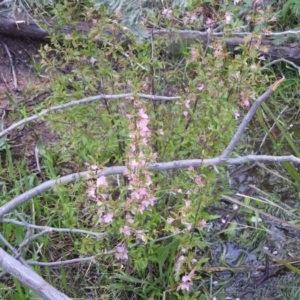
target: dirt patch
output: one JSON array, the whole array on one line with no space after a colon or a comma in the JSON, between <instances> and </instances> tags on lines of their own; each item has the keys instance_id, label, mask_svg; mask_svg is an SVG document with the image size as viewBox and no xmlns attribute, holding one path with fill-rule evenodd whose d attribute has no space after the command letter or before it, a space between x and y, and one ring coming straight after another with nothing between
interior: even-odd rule
<instances>
[{"instance_id":1,"label":"dirt patch","mask_svg":"<svg viewBox=\"0 0 300 300\"><path fill-rule=\"evenodd\" d=\"M44 88L48 80L38 75L34 67L34 62L40 60L39 50L42 44L42 41L33 40L26 38L19 38L0 35L0 117L4 122L4 129L17 120L13 113L16 108L9 100L10 96L20 107L25 105L28 115L32 111L37 103L43 101L48 95ZM44 144L58 139L58 136L52 134L44 122L35 122L19 128L15 129L8 137L14 159L20 159L24 158L27 164L33 167L35 159L34 153L37 142L41 140Z\"/></svg>"},{"instance_id":2,"label":"dirt patch","mask_svg":"<svg viewBox=\"0 0 300 300\"><path fill-rule=\"evenodd\" d=\"M0 35L0 102L1 108L7 104L7 98L6 93L8 93L18 101L25 98L24 92L32 86L38 85L42 83L42 80L35 71L33 65L33 59L39 59L39 49L41 45L41 41L32 40L25 38L16 38ZM13 76L13 68L16 76Z\"/></svg>"}]
</instances>

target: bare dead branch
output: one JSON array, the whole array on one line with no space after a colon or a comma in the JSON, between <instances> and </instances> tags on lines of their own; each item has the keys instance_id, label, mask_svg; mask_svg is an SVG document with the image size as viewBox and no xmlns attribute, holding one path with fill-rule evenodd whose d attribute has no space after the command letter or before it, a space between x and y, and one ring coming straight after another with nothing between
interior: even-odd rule
<instances>
[{"instance_id":1,"label":"bare dead branch","mask_svg":"<svg viewBox=\"0 0 300 300\"><path fill-rule=\"evenodd\" d=\"M42 226L26 223L25 225L24 222L18 221L14 219L7 219L5 218L0 221L4 223L16 224L14 225L25 226L33 229L40 230L47 230L49 234L50 233L53 232L72 233L80 234L98 237L99 238L104 237L108 235L106 232L102 233L89 231L71 228L57 228L46 226Z\"/></svg>"},{"instance_id":2,"label":"bare dead branch","mask_svg":"<svg viewBox=\"0 0 300 300\"><path fill-rule=\"evenodd\" d=\"M115 249L108 251L91 256L90 257L80 258L55 262L46 262L32 261L28 261L26 262L30 265L45 266L49 267L58 266L77 263L82 263L94 261L95 262L98 257L101 256L105 256L114 254L118 251ZM151 243L158 243L165 240L172 238L181 234L185 232L184 230L177 233L166 236L161 237L155 240L151 241ZM146 245L150 243L145 243L141 241L138 241L130 246L129 248L132 249L138 246L142 245Z\"/></svg>"},{"instance_id":3,"label":"bare dead branch","mask_svg":"<svg viewBox=\"0 0 300 300\"><path fill-rule=\"evenodd\" d=\"M230 155L237 144L249 123L262 103L270 97L279 85L283 82L284 78L282 78L276 82L263 94L258 98L256 99L254 103L251 107L248 112L243 119L232 139L224 151L222 155L221 154L222 159L226 160Z\"/></svg>"},{"instance_id":4,"label":"bare dead branch","mask_svg":"<svg viewBox=\"0 0 300 300\"><path fill-rule=\"evenodd\" d=\"M237 164L242 164L250 162L271 162L275 163L286 162L292 162L300 165L300 159L292 155L286 156L253 155L248 155L237 158L230 158L226 159L221 156L208 159L200 159L184 160L161 163L153 163L149 164L147 169L150 171L165 171L184 168L195 167L201 167L207 165L214 166L222 164L234 165ZM38 195L52 188L56 184L73 182L81 178L86 179L90 173L99 176L104 176L122 174L128 169L124 166L115 166L105 169L107 170L97 173L97 174L91 171L86 171L84 172L71 174L60 178L47 181L28 191L18 196L7 203L0 207L0 221L4 216L4 215L10 212L18 206Z\"/></svg>"},{"instance_id":5,"label":"bare dead branch","mask_svg":"<svg viewBox=\"0 0 300 300\"><path fill-rule=\"evenodd\" d=\"M35 272L18 261L1 248L0 249L0 266L5 270L11 275L18 279L22 284L30 288L36 293L46 300L54 300L52 299L61 300L71 300L71 298L60 292L55 288L49 284L40 276Z\"/></svg>"},{"instance_id":6,"label":"bare dead branch","mask_svg":"<svg viewBox=\"0 0 300 300\"><path fill-rule=\"evenodd\" d=\"M300 67L293 62L284 58L280 58L280 59L273 60L273 61L264 65L265 68L266 66L266 68L272 65L276 64L280 62L284 62L289 64L293 66L294 68L298 70L298 75L300 75Z\"/></svg>"},{"instance_id":7,"label":"bare dead branch","mask_svg":"<svg viewBox=\"0 0 300 300\"><path fill-rule=\"evenodd\" d=\"M112 95L99 95L81 99L82 100L77 100L71 101L67 103L51 107L43 110L39 113L19 121L13 124L1 132L0 133L0 138L6 135L16 128L29 122L34 121L50 112L64 109L96 101L104 99L116 99L134 97L135 95L141 98L150 99L156 101L169 101L178 100L182 97L173 96L175 97L160 96L137 93L138 94L131 93L126 94Z\"/></svg>"}]
</instances>

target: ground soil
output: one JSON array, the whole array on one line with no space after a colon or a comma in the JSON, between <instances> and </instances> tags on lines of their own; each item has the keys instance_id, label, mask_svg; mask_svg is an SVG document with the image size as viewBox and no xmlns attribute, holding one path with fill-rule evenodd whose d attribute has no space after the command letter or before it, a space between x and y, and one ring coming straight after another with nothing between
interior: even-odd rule
<instances>
[{"instance_id":1,"label":"ground soil","mask_svg":"<svg viewBox=\"0 0 300 300\"><path fill-rule=\"evenodd\" d=\"M36 105L44 100L48 96L47 85L49 79L41 76L37 72L34 67L34 63L39 62L40 58L39 50L42 46L43 41L21 37L19 38L0 35L0 116L2 128L6 128L11 124L20 118L20 110L26 108L27 115L34 114L33 110ZM35 165L34 150L39 139L44 143L48 143L58 138L49 131L50 130L44 122L35 122L15 130L7 136L14 158L25 159L26 163L31 166ZM18 105L16 108L9 100L10 95ZM13 69L15 73L15 79L13 75Z\"/></svg>"}]
</instances>

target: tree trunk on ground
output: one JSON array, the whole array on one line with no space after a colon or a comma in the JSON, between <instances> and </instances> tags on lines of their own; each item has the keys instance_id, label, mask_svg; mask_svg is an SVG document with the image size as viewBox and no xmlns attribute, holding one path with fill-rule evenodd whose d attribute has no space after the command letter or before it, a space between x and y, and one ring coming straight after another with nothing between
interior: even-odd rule
<instances>
[{"instance_id":1,"label":"tree trunk on ground","mask_svg":"<svg viewBox=\"0 0 300 300\"><path fill-rule=\"evenodd\" d=\"M31 17L25 14L17 13L13 15L0 14L0 32L8 35L28 37L39 39L46 39L50 31L54 29L64 34L69 34L76 30L84 34L88 34L92 28L92 24L88 22L79 22L73 26L69 26L57 27L58 21L49 17ZM168 46L170 52L177 51L178 45L183 44L189 45L196 41L202 41L205 46L208 43L209 39L207 34L205 32L184 30L178 31L157 30L149 31L149 32L154 34L154 36L160 36L164 38ZM284 58L294 62L300 62L300 43L292 43L278 46L274 44L272 40L266 38L259 43L259 49L263 55L271 57L273 59ZM230 50L244 43L244 39L240 37L231 37L225 39L226 43ZM105 29L105 33L109 35L115 35L114 30ZM122 39L122 32L116 36L116 40ZM217 39L220 37L211 37L210 39ZM256 44L255 40L251 43Z\"/></svg>"}]
</instances>

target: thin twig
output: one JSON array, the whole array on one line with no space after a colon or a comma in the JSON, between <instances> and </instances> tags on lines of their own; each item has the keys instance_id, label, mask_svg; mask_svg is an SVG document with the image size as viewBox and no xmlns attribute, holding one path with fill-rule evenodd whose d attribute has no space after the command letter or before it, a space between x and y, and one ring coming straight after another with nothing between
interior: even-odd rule
<instances>
[{"instance_id":1,"label":"thin twig","mask_svg":"<svg viewBox=\"0 0 300 300\"><path fill-rule=\"evenodd\" d=\"M248 112L243 119L236 132L228 145L221 156L223 158L222 159L226 160L230 155L239 141L246 128L260 106L263 102L269 98L284 79L284 77L273 84L266 92L256 99L254 103Z\"/></svg>"},{"instance_id":2,"label":"thin twig","mask_svg":"<svg viewBox=\"0 0 300 300\"><path fill-rule=\"evenodd\" d=\"M98 237L98 238L107 236L109 234L105 232L103 233L101 233L95 232L77 229L69 228L57 228L46 226L42 226L30 224L28 223L24 224L24 222L21 222L14 219L7 219L5 218L1 220L1 222L6 223L14 224L16 225L25 226L33 229L40 230L46 230L49 232L59 232L72 233L88 235Z\"/></svg>"},{"instance_id":3,"label":"thin twig","mask_svg":"<svg viewBox=\"0 0 300 300\"><path fill-rule=\"evenodd\" d=\"M273 61L264 65L264 67L268 67L275 64L280 62L284 62L289 64L291 65L298 70L298 75L300 75L300 67L296 65L296 64L291 61L284 58L280 58L280 59L273 60Z\"/></svg>"},{"instance_id":4,"label":"thin twig","mask_svg":"<svg viewBox=\"0 0 300 300\"><path fill-rule=\"evenodd\" d=\"M19 121L13 124L9 127L4 130L0 133L0 138L6 135L16 128L27 123L38 119L38 118L43 116L52 111L55 111L76 106L81 105L99 100L106 99L116 99L123 98L134 97L135 95L141 98L150 99L156 101L167 101L178 100L182 97L175 97L177 96L172 97L162 96L151 95L139 93L135 94L133 93L126 93L128 94L110 95L99 95L81 99L82 100L76 100L63 104L51 107L43 110L39 113Z\"/></svg>"},{"instance_id":5,"label":"thin twig","mask_svg":"<svg viewBox=\"0 0 300 300\"><path fill-rule=\"evenodd\" d=\"M171 31L167 29L154 29L153 32L155 34L165 33L180 34L185 34L191 36L191 35L196 36L202 36L204 37L209 35L209 33L204 31L190 30L173 30ZM288 31L278 32L274 32L262 33L262 36L278 36L291 34L296 35L300 33L300 31L292 30L286 30ZM249 32L244 32L226 31L226 35L230 32L233 36L246 36L253 35L253 33ZM221 37L225 36L225 32L213 32L212 35L215 36L221 36Z\"/></svg>"},{"instance_id":6,"label":"thin twig","mask_svg":"<svg viewBox=\"0 0 300 300\"><path fill-rule=\"evenodd\" d=\"M7 46L4 42L1 42L8 56L10 63L12 71L13 78L14 88L15 91L19 91L18 87L16 74L15 71L13 64L12 58L9 50Z\"/></svg>"},{"instance_id":7,"label":"thin twig","mask_svg":"<svg viewBox=\"0 0 300 300\"><path fill-rule=\"evenodd\" d=\"M97 254L89 257L79 258L69 260L54 262L44 262L32 261L28 261L26 262L30 265L45 266L51 267L49 266L59 266L69 264L80 263L94 261L100 256L105 256L114 254L118 251L115 249L109 251ZM177 233L167 236L162 237L148 243L146 243L139 241L131 245L129 248L132 249L136 247L141 245L145 245L154 243L158 243L160 242L174 237L185 232L186 231L182 231L178 233Z\"/></svg>"}]
</instances>

